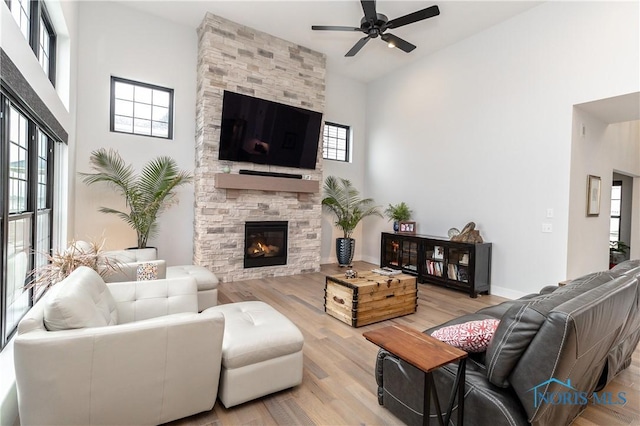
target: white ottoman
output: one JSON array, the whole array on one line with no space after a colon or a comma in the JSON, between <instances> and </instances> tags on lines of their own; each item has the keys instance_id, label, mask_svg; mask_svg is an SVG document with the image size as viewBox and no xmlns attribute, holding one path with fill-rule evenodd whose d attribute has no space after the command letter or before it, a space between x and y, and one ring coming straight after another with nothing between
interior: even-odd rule
<instances>
[{"instance_id":1,"label":"white ottoman","mask_svg":"<svg viewBox=\"0 0 640 426\"><path fill-rule=\"evenodd\" d=\"M186 276L190 276L194 277L197 283L198 293L198 311L200 312L206 309L217 305L217 297L218 291L217 289L219 281L215 274L203 266L195 265L182 265L178 266L170 266L166 268L166 278L174 278Z\"/></svg>"},{"instance_id":2,"label":"white ottoman","mask_svg":"<svg viewBox=\"0 0 640 426\"><path fill-rule=\"evenodd\" d=\"M207 309L222 312L225 318L225 325L222 349L222 366L218 396L226 408L231 407L271 393L298 385L302 382L303 358L303 335L291 321L266 303L258 301L250 301L221 305Z\"/></svg>"}]
</instances>

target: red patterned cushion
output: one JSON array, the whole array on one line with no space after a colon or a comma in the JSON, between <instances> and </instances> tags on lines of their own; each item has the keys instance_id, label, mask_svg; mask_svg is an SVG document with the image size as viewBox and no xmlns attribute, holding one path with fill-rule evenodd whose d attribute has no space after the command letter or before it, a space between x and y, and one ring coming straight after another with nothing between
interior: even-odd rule
<instances>
[{"instance_id":1,"label":"red patterned cushion","mask_svg":"<svg viewBox=\"0 0 640 426\"><path fill-rule=\"evenodd\" d=\"M483 320L477 320L445 327L439 329L433 332L431 336L437 339L468 352L481 352L485 351L495 332L499 324L500 320L494 319L487 319Z\"/></svg>"}]
</instances>

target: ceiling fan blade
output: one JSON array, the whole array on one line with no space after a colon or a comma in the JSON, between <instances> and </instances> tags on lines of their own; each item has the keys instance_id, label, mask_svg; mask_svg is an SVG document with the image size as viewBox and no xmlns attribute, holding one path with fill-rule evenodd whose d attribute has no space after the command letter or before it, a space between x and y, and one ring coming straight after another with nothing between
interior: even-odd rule
<instances>
[{"instance_id":1,"label":"ceiling fan blade","mask_svg":"<svg viewBox=\"0 0 640 426\"><path fill-rule=\"evenodd\" d=\"M377 20L377 16L375 0L361 0L361 2L365 17L367 21L374 22Z\"/></svg>"},{"instance_id":2,"label":"ceiling fan blade","mask_svg":"<svg viewBox=\"0 0 640 426\"><path fill-rule=\"evenodd\" d=\"M381 37L382 40L388 43L392 43L396 47L405 52L408 53L415 49L416 46L392 34L383 34Z\"/></svg>"},{"instance_id":3,"label":"ceiling fan blade","mask_svg":"<svg viewBox=\"0 0 640 426\"><path fill-rule=\"evenodd\" d=\"M336 26L331 26L313 25L311 30L319 30L340 31L360 31L362 30L358 27Z\"/></svg>"},{"instance_id":4,"label":"ceiling fan blade","mask_svg":"<svg viewBox=\"0 0 640 426\"><path fill-rule=\"evenodd\" d=\"M366 36L361 39L349 50L345 56L346 57L351 57L358 53L365 44L369 41L370 37Z\"/></svg>"},{"instance_id":5,"label":"ceiling fan blade","mask_svg":"<svg viewBox=\"0 0 640 426\"><path fill-rule=\"evenodd\" d=\"M435 5L428 8L414 12L398 18L388 21L385 27L392 29L396 28L429 18L439 15L440 13L438 6Z\"/></svg>"}]
</instances>

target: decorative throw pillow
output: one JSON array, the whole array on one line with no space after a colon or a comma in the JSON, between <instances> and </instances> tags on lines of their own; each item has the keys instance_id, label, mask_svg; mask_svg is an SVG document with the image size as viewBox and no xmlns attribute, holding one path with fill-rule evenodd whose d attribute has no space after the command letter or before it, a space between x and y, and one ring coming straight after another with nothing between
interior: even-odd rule
<instances>
[{"instance_id":1,"label":"decorative throw pillow","mask_svg":"<svg viewBox=\"0 0 640 426\"><path fill-rule=\"evenodd\" d=\"M157 264L153 263L143 263L137 266L137 281L156 280L158 277L158 268Z\"/></svg>"},{"instance_id":2,"label":"decorative throw pillow","mask_svg":"<svg viewBox=\"0 0 640 426\"><path fill-rule=\"evenodd\" d=\"M445 327L439 329L433 332L431 336L437 339L468 352L482 352L486 350L500 322L498 319L486 319L482 320L477 320Z\"/></svg>"}]
</instances>

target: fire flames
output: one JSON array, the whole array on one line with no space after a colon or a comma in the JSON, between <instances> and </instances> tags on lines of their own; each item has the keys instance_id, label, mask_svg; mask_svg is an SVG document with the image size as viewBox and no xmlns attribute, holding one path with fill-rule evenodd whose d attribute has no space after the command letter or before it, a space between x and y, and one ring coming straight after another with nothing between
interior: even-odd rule
<instances>
[{"instance_id":1,"label":"fire flames","mask_svg":"<svg viewBox=\"0 0 640 426\"><path fill-rule=\"evenodd\" d=\"M271 257L277 255L280 250L278 246L270 245L257 241L248 246L247 253L250 257L261 257L259 256Z\"/></svg>"}]
</instances>

